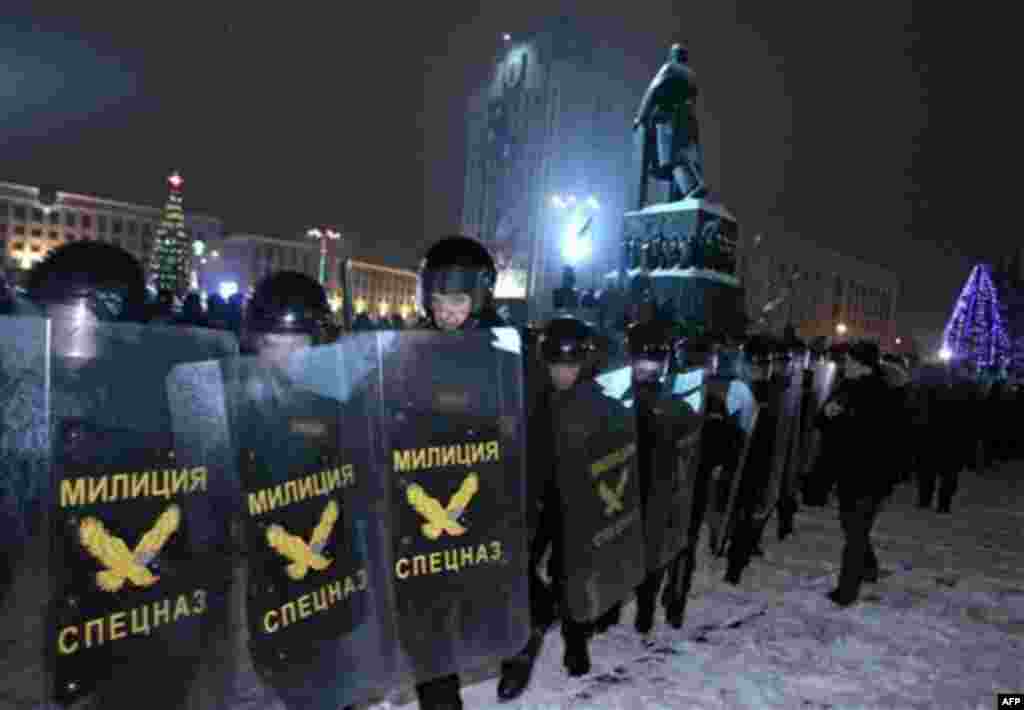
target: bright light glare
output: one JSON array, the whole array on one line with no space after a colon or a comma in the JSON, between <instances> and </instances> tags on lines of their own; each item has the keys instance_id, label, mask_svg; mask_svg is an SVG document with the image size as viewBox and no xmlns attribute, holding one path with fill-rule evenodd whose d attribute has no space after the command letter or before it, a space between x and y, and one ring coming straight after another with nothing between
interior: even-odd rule
<instances>
[{"instance_id":1,"label":"bright light glare","mask_svg":"<svg viewBox=\"0 0 1024 710\"><path fill-rule=\"evenodd\" d=\"M285 323L293 323L295 320L295 315L291 313L286 313L283 319Z\"/></svg>"},{"instance_id":2,"label":"bright light glare","mask_svg":"<svg viewBox=\"0 0 1024 710\"><path fill-rule=\"evenodd\" d=\"M238 282L229 281L220 283L218 291L219 295L225 300L229 299L239 291L239 287L237 283Z\"/></svg>"},{"instance_id":3,"label":"bright light glare","mask_svg":"<svg viewBox=\"0 0 1024 710\"><path fill-rule=\"evenodd\" d=\"M503 34L503 40L506 41L506 42L511 40L511 35L507 33Z\"/></svg>"},{"instance_id":4,"label":"bright light glare","mask_svg":"<svg viewBox=\"0 0 1024 710\"><path fill-rule=\"evenodd\" d=\"M836 327L837 334L842 335L846 334L847 330L847 326L843 323L839 323Z\"/></svg>"},{"instance_id":5,"label":"bright light glare","mask_svg":"<svg viewBox=\"0 0 1024 710\"><path fill-rule=\"evenodd\" d=\"M947 362L952 358L952 352L947 346L943 346L938 353L939 357L942 361Z\"/></svg>"},{"instance_id":6,"label":"bright light glare","mask_svg":"<svg viewBox=\"0 0 1024 710\"><path fill-rule=\"evenodd\" d=\"M563 243L563 258L571 265L575 265L586 259L591 254L591 247L590 240L584 237L578 236L581 225L574 223L568 226Z\"/></svg>"}]
</instances>

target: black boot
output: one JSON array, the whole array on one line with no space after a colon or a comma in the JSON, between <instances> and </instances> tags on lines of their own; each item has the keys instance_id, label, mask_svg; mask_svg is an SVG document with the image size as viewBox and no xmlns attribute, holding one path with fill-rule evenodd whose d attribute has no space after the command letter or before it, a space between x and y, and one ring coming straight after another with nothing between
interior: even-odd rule
<instances>
[{"instance_id":1,"label":"black boot","mask_svg":"<svg viewBox=\"0 0 1024 710\"><path fill-rule=\"evenodd\" d=\"M595 621L594 628L597 634L604 633L613 626L619 625L621 618L622 604L618 603L612 607Z\"/></svg>"},{"instance_id":2,"label":"black boot","mask_svg":"<svg viewBox=\"0 0 1024 710\"><path fill-rule=\"evenodd\" d=\"M420 684L416 686L416 692L418 697L420 710L464 710L460 695L460 681L458 676L454 674L437 678Z\"/></svg>"},{"instance_id":3,"label":"black boot","mask_svg":"<svg viewBox=\"0 0 1024 710\"><path fill-rule=\"evenodd\" d=\"M666 606L665 612L666 616L666 621L673 629L681 629L683 625L684 613L685 615L686 598L675 601Z\"/></svg>"},{"instance_id":4,"label":"black boot","mask_svg":"<svg viewBox=\"0 0 1024 710\"><path fill-rule=\"evenodd\" d=\"M502 662L501 669L501 675L497 689L498 701L510 701L520 696L528 686L534 665L543 643L544 630L534 629L524 649L516 656Z\"/></svg>"},{"instance_id":5,"label":"black boot","mask_svg":"<svg viewBox=\"0 0 1024 710\"><path fill-rule=\"evenodd\" d=\"M635 622L635 630L641 634L645 634L651 631L654 625L655 605L654 597L648 600L638 598L638 607Z\"/></svg>"},{"instance_id":6,"label":"black boot","mask_svg":"<svg viewBox=\"0 0 1024 710\"><path fill-rule=\"evenodd\" d=\"M836 589L828 593L827 597L838 606L845 608L856 602L856 597L852 598L841 595L839 589Z\"/></svg>"},{"instance_id":7,"label":"black boot","mask_svg":"<svg viewBox=\"0 0 1024 710\"><path fill-rule=\"evenodd\" d=\"M564 664L571 677L577 677L588 674L591 668L588 645L589 638L589 631L586 624L582 624L569 619L564 619L562 630L565 643Z\"/></svg>"},{"instance_id":8,"label":"black boot","mask_svg":"<svg viewBox=\"0 0 1024 710\"><path fill-rule=\"evenodd\" d=\"M585 675L591 671L591 663L586 637L577 641L571 643L567 641L564 657L564 664L568 672L571 677L579 677Z\"/></svg>"}]
</instances>

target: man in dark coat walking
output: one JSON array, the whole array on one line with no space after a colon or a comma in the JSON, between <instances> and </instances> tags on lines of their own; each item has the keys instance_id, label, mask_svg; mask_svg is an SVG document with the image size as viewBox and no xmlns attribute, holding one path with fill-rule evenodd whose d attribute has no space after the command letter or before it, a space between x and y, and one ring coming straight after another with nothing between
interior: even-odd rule
<instances>
[{"instance_id":1,"label":"man in dark coat walking","mask_svg":"<svg viewBox=\"0 0 1024 710\"><path fill-rule=\"evenodd\" d=\"M879 348L876 344L864 342L852 345L846 357L845 379L826 403L819 415L817 424L845 455L834 459L840 510L840 520L845 540L838 586L827 596L839 606L848 606L857 600L862 582L876 582L879 575L879 564L869 536L882 503L892 493L896 478L896 469L891 457L878 455L878 451L891 451L889 439L893 434L889 419L893 396L880 370Z\"/></svg>"}]
</instances>

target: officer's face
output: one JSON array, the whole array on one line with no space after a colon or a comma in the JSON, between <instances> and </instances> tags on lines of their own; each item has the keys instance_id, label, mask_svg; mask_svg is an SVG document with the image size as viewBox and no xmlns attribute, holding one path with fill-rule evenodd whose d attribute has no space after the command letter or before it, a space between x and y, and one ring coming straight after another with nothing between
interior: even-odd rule
<instances>
[{"instance_id":1,"label":"officer's face","mask_svg":"<svg viewBox=\"0 0 1024 710\"><path fill-rule=\"evenodd\" d=\"M282 367L286 364L290 355L298 350L312 346L312 338L308 335L274 334L261 334L258 338L257 350L259 358L265 362Z\"/></svg>"},{"instance_id":2,"label":"officer's face","mask_svg":"<svg viewBox=\"0 0 1024 710\"><path fill-rule=\"evenodd\" d=\"M442 294L434 293L431 302L435 321L442 330L456 330L462 326L469 317L472 307L472 299L467 293Z\"/></svg>"},{"instance_id":3,"label":"officer's face","mask_svg":"<svg viewBox=\"0 0 1024 710\"><path fill-rule=\"evenodd\" d=\"M565 391L571 388L576 383L582 366L578 363L556 363L549 366L552 383L557 391Z\"/></svg>"},{"instance_id":4,"label":"officer's face","mask_svg":"<svg viewBox=\"0 0 1024 710\"><path fill-rule=\"evenodd\" d=\"M632 362L632 374L635 382L643 384L649 384L658 380L663 374L665 363L661 361L648 359L637 359Z\"/></svg>"}]
</instances>

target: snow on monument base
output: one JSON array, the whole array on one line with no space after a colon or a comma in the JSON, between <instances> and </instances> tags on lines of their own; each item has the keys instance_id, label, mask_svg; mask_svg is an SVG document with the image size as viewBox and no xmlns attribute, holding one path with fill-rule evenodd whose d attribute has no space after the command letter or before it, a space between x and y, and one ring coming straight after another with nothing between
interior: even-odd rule
<instances>
[{"instance_id":1,"label":"snow on monument base","mask_svg":"<svg viewBox=\"0 0 1024 710\"><path fill-rule=\"evenodd\" d=\"M641 274L649 280L649 288L659 304L670 303L677 319L703 324L705 329L721 333L740 335L745 330L744 292L736 272L737 224L735 218L719 203L707 200L688 199L677 202L657 205L624 214L623 228L624 262L628 265L623 285L629 288L635 277ZM606 280L619 281L619 271L606 274Z\"/></svg>"}]
</instances>

